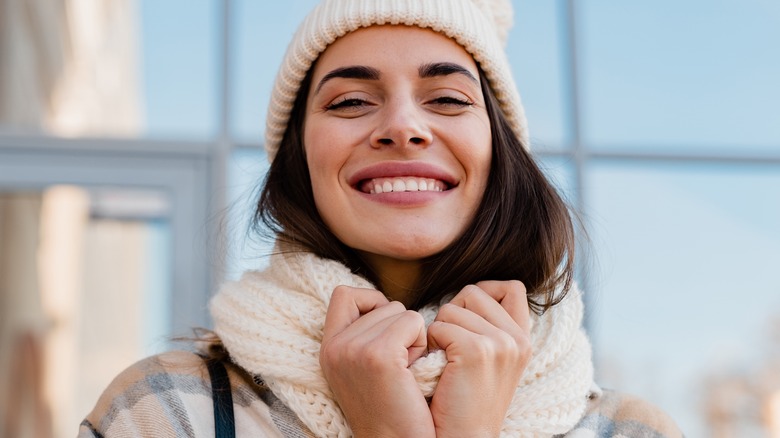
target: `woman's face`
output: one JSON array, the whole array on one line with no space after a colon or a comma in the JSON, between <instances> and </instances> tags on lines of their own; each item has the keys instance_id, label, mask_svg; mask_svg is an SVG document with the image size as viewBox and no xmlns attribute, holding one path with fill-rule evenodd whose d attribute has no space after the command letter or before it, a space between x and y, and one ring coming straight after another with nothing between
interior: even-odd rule
<instances>
[{"instance_id":1,"label":"woman's face","mask_svg":"<svg viewBox=\"0 0 780 438\"><path fill-rule=\"evenodd\" d=\"M317 61L308 98L304 132L304 142L316 207L332 233L345 244L363 253L374 264L389 260L414 261L440 252L462 234L474 217L486 187L491 159L491 131L475 61L461 46L443 35L416 27L396 26L371 26L346 35L327 48Z\"/></svg>"}]
</instances>

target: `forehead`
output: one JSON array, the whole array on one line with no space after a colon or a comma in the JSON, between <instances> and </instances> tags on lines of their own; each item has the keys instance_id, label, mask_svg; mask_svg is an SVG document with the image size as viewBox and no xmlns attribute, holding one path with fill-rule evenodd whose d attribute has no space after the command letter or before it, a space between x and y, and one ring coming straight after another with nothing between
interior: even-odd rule
<instances>
[{"instance_id":1,"label":"forehead","mask_svg":"<svg viewBox=\"0 0 780 438\"><path fill-rule=\"evenodd\" d=\"M399 69L407 66L416 70L419 65L434 62L452 62L457 63L471 71L474 76L478 76L476 64L472 57L465 49L452 39L438 32L414 26L394 25L382 25L358 29L338 39L324 51L317 62L314 73L315 78L334 68L347 65L369 65L384 71Z\"/></svg>"}]
</instances>

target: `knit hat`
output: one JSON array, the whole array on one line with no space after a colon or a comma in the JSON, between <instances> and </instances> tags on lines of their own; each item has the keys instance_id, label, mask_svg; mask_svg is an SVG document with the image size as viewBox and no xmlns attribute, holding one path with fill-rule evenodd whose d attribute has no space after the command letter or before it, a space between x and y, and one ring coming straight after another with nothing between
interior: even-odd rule
<instances>
[{"instance_id":1,"label":"knit hat","mask_svg":"<svg viewBox=\"0 0 780 438\"><path fill-rule=\"evenodd\" d=\"M472 55L486 75L488 82L513 130L528 148L527 122L517 89L510 71L508 60L504 49L512 22L513 11L509 0L323 0L305 19L293 37L276 78L267 116L265 149L271 162L275 156L286 129L297 93L306 74L320 54L337 39L359 28L384 24L416 26L431 29L453 39Z\"/></svg>"}]
</instances>

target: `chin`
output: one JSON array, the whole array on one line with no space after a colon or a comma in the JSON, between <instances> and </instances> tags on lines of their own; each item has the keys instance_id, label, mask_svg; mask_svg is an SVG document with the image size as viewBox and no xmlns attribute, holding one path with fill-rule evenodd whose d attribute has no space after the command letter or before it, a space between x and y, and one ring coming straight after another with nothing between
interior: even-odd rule
<instances>
[{"instance_id":1,"label":"chin","mask_svg":"<svg viewBox=\"0 0 780 438\"><path fill-rule=\"evenodd\" d=\"M407 236L404 238L394 239L392 242L382 246L376 253L381 255L399 260L408 261L418 261L439 253L445 249L452 241L448 239L443 241L430 241L430 239L411 239Z\"/></svg>"}]
</instances>

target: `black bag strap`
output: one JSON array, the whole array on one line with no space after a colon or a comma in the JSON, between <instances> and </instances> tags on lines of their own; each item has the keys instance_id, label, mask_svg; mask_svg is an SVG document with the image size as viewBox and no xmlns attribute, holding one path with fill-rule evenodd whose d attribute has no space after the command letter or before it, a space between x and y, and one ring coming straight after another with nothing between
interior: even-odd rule
<instances>
[{"instance_id":1,"label":"black bag strap","mask_svg":"<svg viewBox=\"0 0 780 438\"><path fill-rule=\"evenodd\" d=\"M225 366L223 362L219 360L207 360L206 361L211 381L213 402L214 410L215 432L215 438L235 438L235 424L234 413L231 389L229 377Z\"/></svg>"}]
</instances>

